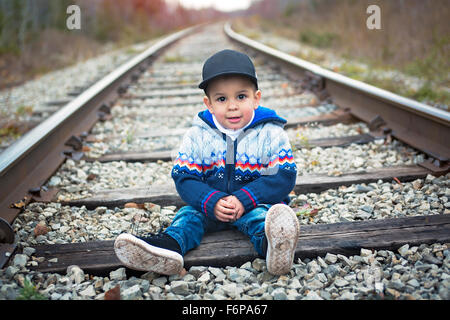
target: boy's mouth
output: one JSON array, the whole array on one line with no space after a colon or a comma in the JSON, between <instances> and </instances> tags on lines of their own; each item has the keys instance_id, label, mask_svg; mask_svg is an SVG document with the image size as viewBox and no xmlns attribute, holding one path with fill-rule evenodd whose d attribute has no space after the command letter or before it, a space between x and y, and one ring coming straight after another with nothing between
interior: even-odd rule
<instances>
[{"instance_id":1,"label":"boy's mouth","mask_svg":"<svg viewBox=\"0 0 450 320\"><path fill-rule=\"evenodd\" d=\"M236 123L240 121L241 117L228 117L227 120L232 123Z\"/></svg>"}]
</instances>

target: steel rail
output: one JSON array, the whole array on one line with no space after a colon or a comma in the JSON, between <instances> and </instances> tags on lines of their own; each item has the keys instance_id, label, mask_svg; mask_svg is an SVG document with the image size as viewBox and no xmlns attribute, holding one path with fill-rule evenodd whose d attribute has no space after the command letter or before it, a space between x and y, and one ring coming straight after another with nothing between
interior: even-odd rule
<instances>
[{"instance_id":1,"label":"steel rail","mask_svg":"<svg viewBox=\"0 0 450 320\"><path fill-rule=\"evenodd\" d=\"M161 40L107 75L71 101L55 113L23 136L0 154L0 216L11 224L17 214L17 209L10 208L11 204L21 200L25 196L29 195L28 190L33 187L40 187L65 159L63 152L67 148L64 144L72 136L76 136L90 129L99 118L98 112L103 104L107 105L118 97L118 89L125 83L130 82L135 73L145 71L145 67L156 55L173 43L202 26L198 25L174 33Z\"/></svg>"},{"instance_id":2,"label":"steel rail","mask_svg":"<svg viewBox=\"0 0 450 320\"><path fill-rule=\"evenodd\" d=\"M349 108L351 113L356 117L369 123L378 117L382 119L382 128L396 138L442 162L447 162L450 158L450 145L448 141L450 134L450 112L435 108L388 91L325 69L317 65L267 46L240 34L232 30L230 22L224 24L224 31L227 36L236 42L263 54L285 66L291 71L295 69L303 74L307 71L322 78L324 82L324 87L332 97L335 104L343 108Z\"/></svg>"}]
</instances>

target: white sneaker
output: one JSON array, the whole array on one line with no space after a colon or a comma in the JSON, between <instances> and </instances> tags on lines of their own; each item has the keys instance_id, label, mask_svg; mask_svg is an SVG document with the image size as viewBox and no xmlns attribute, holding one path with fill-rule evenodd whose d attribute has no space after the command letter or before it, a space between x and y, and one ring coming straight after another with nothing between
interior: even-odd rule
<instances>
[{"instance_id":1,"label":"white sneaker","mask_svg":"<svg viewBox=\"0 0 450 320\"><path fill-rule=\"evenodd\" d=\"M288 273L291 270L298 241L300 229L298 218L294 212L289 206L282 204L275 204L267 212L265 220L265 232L267 240L267 246L266 263L268 272L274 275L280 275Z\"/></svg>"},{"instance_id":2,"label":"white sneaker","mask_svg":"<svg viewBox=\"0 0 450 320\"><path fill-rule=\"evenodd\" d=\"M142 271L152 271L161 274L169 275L178 274L182 271L184 262L182 255L176 251L168 249L166 245L167 241L164 236L158 235L146 238L139 238L130 234L125 233L119 235L114 242L114 247L115 253L121 263L129 268Z\"/></svg>"}]
</instances>

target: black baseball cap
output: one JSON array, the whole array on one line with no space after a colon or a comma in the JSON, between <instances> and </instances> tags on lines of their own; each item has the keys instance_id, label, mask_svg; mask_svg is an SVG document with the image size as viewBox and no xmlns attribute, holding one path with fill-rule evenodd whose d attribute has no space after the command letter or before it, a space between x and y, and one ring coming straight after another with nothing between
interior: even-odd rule
<instances>
[{"instance_id":1,"label":"black baseball cap","mask_svg":"<svg viewBox=\"0 0 450 320\"><path fill-rule=\"evenodd\" d=\"M218 52L207 59L203 66L202 76L204 80L199 85L199 89L205 89L210 81L219 76L226 75L243 75L249 77L258 90L257 78L254 65L249 57L245 54L234 50L227 49Z\"/></svg>"}]
</instances>

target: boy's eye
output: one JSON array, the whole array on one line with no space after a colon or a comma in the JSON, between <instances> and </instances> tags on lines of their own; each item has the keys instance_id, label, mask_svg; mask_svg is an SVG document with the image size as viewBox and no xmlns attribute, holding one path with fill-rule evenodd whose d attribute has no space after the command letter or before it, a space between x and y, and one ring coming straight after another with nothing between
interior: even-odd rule
<instances>
[{"instance_id":1,"label":"boy's eye","mask_svg":"<svg viewBox=\"0 0 450 320\"><path fill-rule=\"evenodd\" d=\"M244 94L239 94L238 97L239 100L242 100L246 98L246 95Z\"/></svg>"},{"instance_id":2,"label":"boy's eye","mask_svg":"<svg viewBox=\"0 0 450 320\"><path fill-rule=\"evenodd\" d=\"M220 97L216 99L218 100L216 101L223 102L227 99L224 97Z\"/></svg>"}]
</instances>

